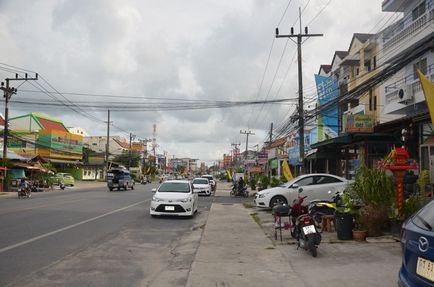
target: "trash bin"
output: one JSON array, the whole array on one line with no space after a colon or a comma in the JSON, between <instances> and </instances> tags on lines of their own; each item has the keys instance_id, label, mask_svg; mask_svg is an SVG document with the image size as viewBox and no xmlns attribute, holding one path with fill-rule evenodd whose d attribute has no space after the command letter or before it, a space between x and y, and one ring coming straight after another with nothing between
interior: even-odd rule
<instances>
[{"instance_id":1,"label":"trash bin","mask_svg":"<svg viewBox=\"0 0 434 287\"><path fill-rule=\"evenodd\" d=\"M337 238L340 240L349 240L353 239L352 233L353 225L353 218L352 214L348 213L344 213L336 212L335 215L335 222L337 234Z\"/></svg>"}]
</instances>

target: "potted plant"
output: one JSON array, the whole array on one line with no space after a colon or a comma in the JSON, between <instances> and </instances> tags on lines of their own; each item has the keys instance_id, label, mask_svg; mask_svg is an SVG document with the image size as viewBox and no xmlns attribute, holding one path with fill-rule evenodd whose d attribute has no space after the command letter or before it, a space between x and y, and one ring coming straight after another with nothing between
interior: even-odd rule
<instances>
[{"instance_id":1,"label":"potted plant","mask_svg":"<svg viewBox=\"0 0 434 287\"><path fill-rule=\"evenodd\" d=\"M269 178L265 175L263 173L260 179L259 186L258 190L263 190L268 188L269 182Z\"/></svg>"},{"instance_id":2,"label":"potted plant","mask_svg":"<svg viewBox=\"0 0 434 287\"><path fill-rule=\"evenodd\" d=\"M365 229L360 218L360 214L359 212L355 212L354 215L354 227L352 231L353 239L356 241L364 241L366 240L367 232L366 227Z\"/></svg>"},{"instance_id":3,"label":"potted plant","mask_svg":"<svg viewBox=\"0 0 434 287\"><path fill-rule=\"evenodd\" d=\"M352 188L356 197L362 201L364 205L360 210L359 222L367 229L368 236L381 236L383 228L388 219L388 210L394 198L394 188L392 178L386 174L383 170L370 169L363 165L362 165L357 172L355 181L352 185Z\"/></svg>"}]
</instances>

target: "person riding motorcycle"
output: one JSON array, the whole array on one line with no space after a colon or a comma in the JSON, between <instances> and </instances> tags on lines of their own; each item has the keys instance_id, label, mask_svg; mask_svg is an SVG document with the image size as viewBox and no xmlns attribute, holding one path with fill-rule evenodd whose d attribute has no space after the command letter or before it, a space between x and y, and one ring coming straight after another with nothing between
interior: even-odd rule
<instances>
[{"instance_id":1,"label":"person riding motorcycle","mask_svg":"<svg viewBox=\"0 0 434 287\"><path fill-rule=\"evenodd\" d=\"M243 177L240 177L237 184L237 188L238 194L242 194L241 193L244 187L245 183L243 179Z\"/></svg>"},{"instance_id":2,"label":"person riding motorcycle","mask_svg":"<svg viewBox=\"0 0 434 287\"><path fill-rule=\"evenodd\" d=\"M24 194L28 197L32 196L31 195L31 191L30 190L29 185L25 178L23 178L20 180L19 187L19 191L23 196Z\"/></svg>"}]
</instances>

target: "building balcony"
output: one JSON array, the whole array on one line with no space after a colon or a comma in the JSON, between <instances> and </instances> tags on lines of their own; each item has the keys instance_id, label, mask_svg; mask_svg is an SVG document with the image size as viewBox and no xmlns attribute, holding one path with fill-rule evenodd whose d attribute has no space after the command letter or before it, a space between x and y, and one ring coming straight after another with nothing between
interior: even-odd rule
<instances>
[{"instance_id":1,"label":"building balcony","mask_svg":"<svg viewBox=\"0 0 434 287\"><path fill-rule=\"evenodd\" d=\"M388 85L384 88L385 110L386 113L401 113L408 105L412 105L420 103L426 101L422 91L419 78L414 75L415 74L410 74L400 79L395 82ZM427 78L434 82L434 64L427 67Z\"/></svg>"},{"instance_id":2,"label":"building balcony","mask_svg":"<svg viewBox=\"0 0 434 287\"><path fill-rule=\"evenodd\" d=\"M406 2L411 2L408 0L384 0L382 3L382 11L385 12L404 12L404 9L406 5L403 4Z\"/></svg>"},{"instance_id":3,"label":"building balcony","mask_svg":"<svg viewBox=\"0 0 434 287\"><path fill-rule=\"evenodd\" d=\"M413 18L412 13L407 14L401 20L385 30L383 37L383 43L384 53L389 59L400 52L410 47L422 39L432 34L432 29L428 26L434 21L434 8L431 2L427 0L426 5L426 12L418 17L415 21ZM399 1L391 1L394 2L401 2Z\"/></svg>"}]
</instances>

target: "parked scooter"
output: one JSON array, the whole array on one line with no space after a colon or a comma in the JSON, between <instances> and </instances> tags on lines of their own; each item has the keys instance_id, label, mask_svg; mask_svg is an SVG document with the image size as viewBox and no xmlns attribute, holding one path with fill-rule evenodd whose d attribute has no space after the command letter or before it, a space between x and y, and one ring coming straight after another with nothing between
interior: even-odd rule
<instances>
[{"instance_id":1,"label":"parked scooter","mask_svg":"<svg viewBox=\"0 0 434 287\"><path fill-rule=\"evenodd\" d=\"M313 219L314 223L318 230L321 230L322 217L325 215L334 215L337 208L341 206L342 206L341 192L337 191L339 192L336 192L331 201L323 200L311 201L308 206L309 213ZM331 194L331 190L327 193Z\"/></svg>"},{"instance_id":2,"label":"parked scooter","mask_svg":"<svg viewBox=\"0 0 434 287\"><path fill-rule=\"evenodd\" d=\"M304 199L308 196L301 196L303 189L300 187L298 197L291 206L290 217L291 226L290 227L292 237L296 239L298 245L297 249L300 247L306 250L309 250L312 256L315 257L317 256L317 248L321 241L321 235L318 231L311 216L309 215L307 206L303 206Z\"/></svg>"},{"instance_id":3,"label":"parked scooter","mask_svg":"<svg viewBox=\"0 0 434 287\"><path fill-rule=\"evenodd\" d=\"M60 189L63 190L65 189L65 185L63 181L62 180L59 184Z\"/></svg>"},{"instance_id":4,"label":"parked scooter","mask_svg":"<svg viewBox=\"0 0 434 287\"><path fill-rule=\"evenodd\" d=\"M246 197L246 199L249 195L249 193L246 186L243 186L240 190L237 185L233 185L231 190L230 195L232 197Z\"/></svg>"}]
</instances>

